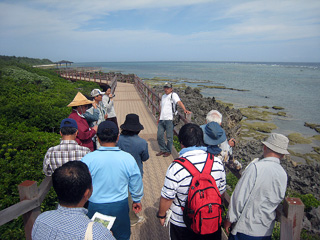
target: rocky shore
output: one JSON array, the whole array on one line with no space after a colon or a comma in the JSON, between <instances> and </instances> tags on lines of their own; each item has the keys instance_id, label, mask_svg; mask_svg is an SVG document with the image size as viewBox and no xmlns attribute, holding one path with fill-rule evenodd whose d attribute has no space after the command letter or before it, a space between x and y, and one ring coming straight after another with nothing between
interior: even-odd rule
<instances>
[{"instance_id":1,"label":"rocky shore","mask_svg":"<svg viewBox=\"0 0 320 240\"><path fill-rule=\"evenodd\" d=\"M240 123L243 118L243 116L239 109L235 109L228 106L215 100L215 98L207 98L202 96L199 89L193 89L189 87L184 88L174 88L174 92L177 92L187 109L193 113L192 118L192 122L200 125L205 124L205 119L206 115L210 110L215 109L219 111L223 116L222 126L226 133L228 138L234 137L237 142L236 147L233 148L233 152L234 158L240 162L245 167L249 162L255 158L261 158L263 153L261 140L261 135L256 139L252 138L252 139L241 138L241 131L244 131ZM302 194L311 194L319 200L320 200L320 169L319 165L310 165L304 164L298 165L290 159L289 155L287 159L281 162L288 175L288 192L292 192ZM308 231L312 230L313 233L320 233L320 207L309 209L304 220L304 226ZM162 87L158 86L153 86L154 90L159 93L163 93Z\"/></svg>"}]
</instances>

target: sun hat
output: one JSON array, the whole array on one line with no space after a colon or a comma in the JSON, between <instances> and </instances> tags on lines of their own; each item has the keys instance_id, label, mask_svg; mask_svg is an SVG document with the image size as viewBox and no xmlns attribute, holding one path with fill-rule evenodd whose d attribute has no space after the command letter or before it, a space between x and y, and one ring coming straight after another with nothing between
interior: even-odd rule
<instances>
[{"instance_id":1,"label":"sun hat","mask_svg":"<svg viewBox=\"0 0 320 240\"><path fill-rule=\"evenodd\" d=\"M263 144L267 147L273 151L277 153L284 154L290 154L287 150L289 142L289 139L285 136L281 134L275 133L271 133L271 134L266 141L262 141Z\"/></svg>"},{"instance_id":2,"label":"sun hat","mask_svg":"<svg viewBox=\"0 0 320 240\"><path fill-rule=\"evenodd\" d=\"M102 92L98 89L93 89L91 92L91 96L94 97L95 97L99 95L104 95L105 93L106 92Z\"/></svg>"},{"instance_id":3,"label":"sun hat","mask_svg":"<svg viewBox=\"0 0 320 240\"><path fill-rule=\"evenodd\" d=\"M204 140L205 144L210 145L216 145L220 144L226 140L227 139L226 136L225 132L218 123L214 122L210 122L209 124L199 126L202 128L204 135Z\"/></svg>"},{"instance_id":4,"label":"sun hat","mask_svg":"<svg viewBox=\"0 0 320 240\"><path fill-rule=\"evenodd\" d=\"M90 104L91 104L94 102L89 100L80 92L79 91L73 100L69 105L67 105L68 107L79 106Z\"/></svg>"},{"instance_id":5,"label":"sun hat","mask_svg":"<svg viewBox=\"0 0 320 240\"><path fill-rule=\"evenodd\" d=\"M127 114L126 117L125 121L120 127L121 129L131 131L140 131L144 129L143 125L139 122L139 116L136 114Z\"/></svg>"},{"instance_id":6,"label":"sun hat","mask_svg":"<svg viewBox=\"0 0 320 240\"><path fill-rule=\"evenodd\" d=\"M162 87L167 88L172 88L172 84L169 82L165 82L164 86Z\"/></svg>"},{"instance_id":7,"label":"sun hat","mask_svg":"<svg viewBox=\"0 0 320 240\"><path fill-rule=\"evenodd\" d=\"M60 128L66 127L70 127L78 129L78 127L77 123L74 119L70 118L65 118L67 119L64 119L61 121Z\"/></svg>"},{"instance_id":8,"label":"sun hat","mask_svg":"<svg viewBox=\"0 0 320 240\"><path fill-rule=\"evenodd\" d=\"M101 122L98 126L97 133L97 135L102 134L105 129L110 129L113 133L118 135L119 134L119 130L117 126L114 122L110 121L105 121Z\"/></svg>"}]
</instances>

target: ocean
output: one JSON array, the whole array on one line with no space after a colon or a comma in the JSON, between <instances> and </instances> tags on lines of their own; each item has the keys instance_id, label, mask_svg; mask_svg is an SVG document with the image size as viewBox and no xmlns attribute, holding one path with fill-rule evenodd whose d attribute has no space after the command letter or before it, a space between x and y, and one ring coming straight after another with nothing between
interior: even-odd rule
<instances>
[{"instance_id":1,"label":"ocean","mask_svg":"<svg viewBox=\"0 0 320 240\"><path fill-rule=\"evenodd\" d=\"M275 117L272 122L276 124L279 128L273 131L287 135L294 132L299 132L305 137L310 137L317 134L315 130L310 129L304 126L304 122L320 124L320 99L319 95L320 89L320 63L296 63L230 62L178 62L103 62L75 63L74 67L99 67L105 72L112 71L126 74L133 73L142 78L150 78L172 79L180 83L184 83L189 86L194 87L202 87L201 92L203 96L210 97L214 96L216 100L234 104L234 107L238 108L250 106L278 106L283 107L287 117ZM220 86L230 89L225 89L207 88L202 86ZM304 152L309 152L311 148L304 147ZM314 143L319 147L319 141Z\"/></svg>"}]
</instances>

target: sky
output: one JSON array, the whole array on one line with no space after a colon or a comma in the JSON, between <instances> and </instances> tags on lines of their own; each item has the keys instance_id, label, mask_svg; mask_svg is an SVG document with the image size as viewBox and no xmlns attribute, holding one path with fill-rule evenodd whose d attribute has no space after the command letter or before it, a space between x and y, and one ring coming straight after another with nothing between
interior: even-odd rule
<instances>
[{"instance_id":1,"label":"sky","mask_svg":"<svg viewBox=\"0 0 320 240\"><path fill-rule=\"evenodd\" d=\"M75 62L114 62L137 61L238 61L261 62L320 62L320 0L260 0L254 1L232 0L78 0L0 0L0 55L39 58L46 58L54 61L67 60Z\"/></svg>"}]
</instances>

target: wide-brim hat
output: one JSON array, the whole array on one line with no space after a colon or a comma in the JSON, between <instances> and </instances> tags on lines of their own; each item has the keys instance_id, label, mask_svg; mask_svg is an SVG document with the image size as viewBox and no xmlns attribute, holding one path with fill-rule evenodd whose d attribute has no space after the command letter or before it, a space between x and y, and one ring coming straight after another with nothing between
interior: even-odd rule
<instances>
[{"instance_id":1,"label":"wide-brim hat","mask_svg":"<svg viewBox=\"0 0 320 240\"><path fill-rule=\"evenodd\" d=\"M143 125L139 122L139 116L135 114L127 114L126 117L125 122L119 127L123 130L134 131L140 131L144 129Z\"/></svg>"},{"instance_id":2,"label":"wide-brim hat","mask_svg":"<svg viewBox=\"0 0 320 240\"><path fill-rule=\"evenodd\" d=\"M69 105L67 105L68 107L79 106L90 104L91 104L94 102L89 100L80 92L79 91L73 100Z\"/></svg>"},{"instance_id":3,"label":"wide-brim hat","mask_svg":"<svg viewBox=\"0 0 320 240\"><path fill-rule=\"evenodd\" d=\"M287 150L289 142L289 139L285 136L281 134L275 133L271 133L271 134L266 141L262 141L263 144L267 147L273 151L277 153L284 154L290 154Z\"/></svg>"},{"instance_id":4,"label":"wide-brim hat","mask_svg":"<svg viewBox=\"0 0 320 240\"><path fill-rule=\"evenodd\" d=\"M210 145L216 145L220 144L226 140L227 139L226 136L225 132L218 123L214 122L210 122L209 124L199 126L202 128L204 135L204 140L205 144Z\"/></svg>"}]
</instances>

